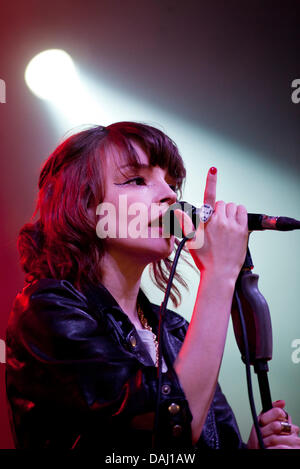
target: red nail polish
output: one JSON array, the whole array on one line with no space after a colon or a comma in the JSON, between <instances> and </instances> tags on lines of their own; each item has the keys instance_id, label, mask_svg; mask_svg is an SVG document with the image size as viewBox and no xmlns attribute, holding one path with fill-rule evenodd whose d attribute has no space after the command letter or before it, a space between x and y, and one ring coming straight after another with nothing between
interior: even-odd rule
<instances>
[{"instance_id":1,"label":"red nail polish","mask_svg":"<svg viewBox=\"0 0 300 469\"><path fill-rule=\"evenodd\" d=\"M217 173L217 168L215 167L211 167L209 171L210 171L210 173L214 175L215 174Z\"/></svg>"}]
</instances>

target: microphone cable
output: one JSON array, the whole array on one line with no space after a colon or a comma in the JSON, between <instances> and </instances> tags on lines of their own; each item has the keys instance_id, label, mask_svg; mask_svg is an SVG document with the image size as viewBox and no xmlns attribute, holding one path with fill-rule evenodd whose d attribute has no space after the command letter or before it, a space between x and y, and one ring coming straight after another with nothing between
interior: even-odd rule
<instances>
[{"instance_id":1,"label":"microphone cable","mask_svg":"<svg viewBox=\"0 0 300 469\"><path fill-rule=\"evenodd\" d=\"M250 360L248 340L246 325L241 303L237 290L236 288L234 294L237 305L242 333L243 340L244 344L244 359L246 374L247 385L249 402L252 416L253 422L256 432L260 449L266 449L263 441L255 407L252 384L250 364Z\"/></svg>"},{"instance_id":2,"label":"microphone cable","mask_svg":"<svg viewBox=\"0 0 300 469\"><path fill-rule=\"evenodd\" d=\"M167 285L163 302L161 304L157 338L158 342L158 368L157 372L158 378L158 387L156 405L155 417L153 434L152 445L153 448L156 448L158 437L158 433L159 417L161 396L162 378L162 338L163 324L165 316L168 301L173 281L173 279L176 269L180 254L185 243L189 239L194 236L194 231L191 234L183 238L179 244L176 251L173 262Z\"/></svg>"},{"instance_id":3,"label":"microphone cable","mask_svg":"<svg viewBox=\"0 0 300 469\"><path fill-rule=\"evenodd\" d=\"M158 342L158 368L157 372L158 380L156 405L152 444L152 448L157 448L159 418L161 397L162 379L162 337L163 325L168 301L178 260L183 247L186 241L194 236L194 231L187 236L183 238L179 244L175 254L174 259L168 281L163 302L161 304L157 338ZM260 449L266 449L263 441L255 407L252 384L251 375L249 351L247 332L240 299L236 289L234 293L237 304L241 325L245 351L245 363L248 395L252 417L257 436Z\"/></svg>"}]
</instances>

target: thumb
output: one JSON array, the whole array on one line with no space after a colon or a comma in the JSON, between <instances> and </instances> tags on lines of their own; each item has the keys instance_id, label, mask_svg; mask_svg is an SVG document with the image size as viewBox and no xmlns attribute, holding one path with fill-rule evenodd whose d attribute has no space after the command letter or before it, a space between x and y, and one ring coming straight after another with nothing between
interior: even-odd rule
<instances>
[{"instance_id":1,"label":"thumb","mask_svg":"<svg viewBox=\"0 0 300 469\"><path fill-rule=\"evenodd\" d=\"M283 408L282 409L285 407L285 401L283 400L278 400L272 403L273 407Z\"/></svg>"},{"instance_id":2,"label":"thumb","mask_svg":"<svg viewBox=\"0 0 300 469\"><path fill-rule=\"evenodd\" d=\"M284 408L286 404L287 403L283 400L278 400L272 403L273 407L281 408L285 414L285 419L290 423L292 423L291 417L286 411Z\"/></svg>"}]
</instances>

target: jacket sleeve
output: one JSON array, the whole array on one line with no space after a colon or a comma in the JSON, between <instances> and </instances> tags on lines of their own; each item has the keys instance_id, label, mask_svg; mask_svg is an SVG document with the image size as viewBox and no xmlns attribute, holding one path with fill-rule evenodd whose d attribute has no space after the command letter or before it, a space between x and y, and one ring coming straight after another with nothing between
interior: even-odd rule
<instances>
[{"instance_id":1,"label":"jacket sleeve","mask_svg":"<svg viewBox=\"0 0 300 469\"><path fill-rule=\"evenodd\" d=\"M119 428L129 428L138 416L155 411L158 388L157 369L153 366L144 366L110 334L105 321L101 321L89 310L85 296L76 290L68 281L41 280L29 295L17 297L10 319L7 334L7 392L14 419L16 438L20 442L26 432L36 431L40 434L35 436L43 447L43 439L51 438L51 421L57 419L56 428L60 426L63 432L65 421L72 422L74 434L80 433L89 428L102 428L104 434L112 429L116 436ZM191 412L174 370L170 366L168 372L163 374L161 386L161 399L159 411L159 425L158 446L191 446Z\"/></svg>"},{"instance_id":2,"label":"jacket sleeve","mask_svg":"<svg viewBox=\"0 0 300 469\"><path fill-rule=\"evenodd\" d=\"M243 443L237 423L235 417L231 408L218 383L216 389L213 401L212 407L214 412L218 435L218 445L220 449L247 449L247 445Z\"/></svg>"}]
</instances>

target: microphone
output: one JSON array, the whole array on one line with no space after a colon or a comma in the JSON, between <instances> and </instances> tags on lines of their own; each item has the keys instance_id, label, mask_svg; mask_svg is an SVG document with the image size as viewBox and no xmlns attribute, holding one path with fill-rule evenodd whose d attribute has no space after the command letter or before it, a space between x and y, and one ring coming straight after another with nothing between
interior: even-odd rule
<instances>
[{"instance_id":1,"label":"microphone","mask_svg":"<svg viewBox=\"0 0 300 469\"><path fill-rule=\"evenodd\" d=\"M248 213L248 231L255 231L272 230L283 231L292 231L290 230L300 229L300 221L293 218L282 216L270 216L263 214ZM177 201L176 203L171 205L164 217L167 225L166 229L172 234L181 232L178 222L174 214L174 209L179 209L188 214L192 220L195 228L197 228L200 222L199 213L200 209L185 201Z\"/></svg>"},{"instance_id":2,"label":"microphone","mask_svg":"<svg viewBox=\"0 0 300 469\"><path fill-rule=\"evenodd\" d=\"M273 230L284 231L289 231L297 229L300 229L300 221L293 218L282 216L271 216L259 214L248 213L248 227L249 231Z\"/></svg>"}]
</instances>

